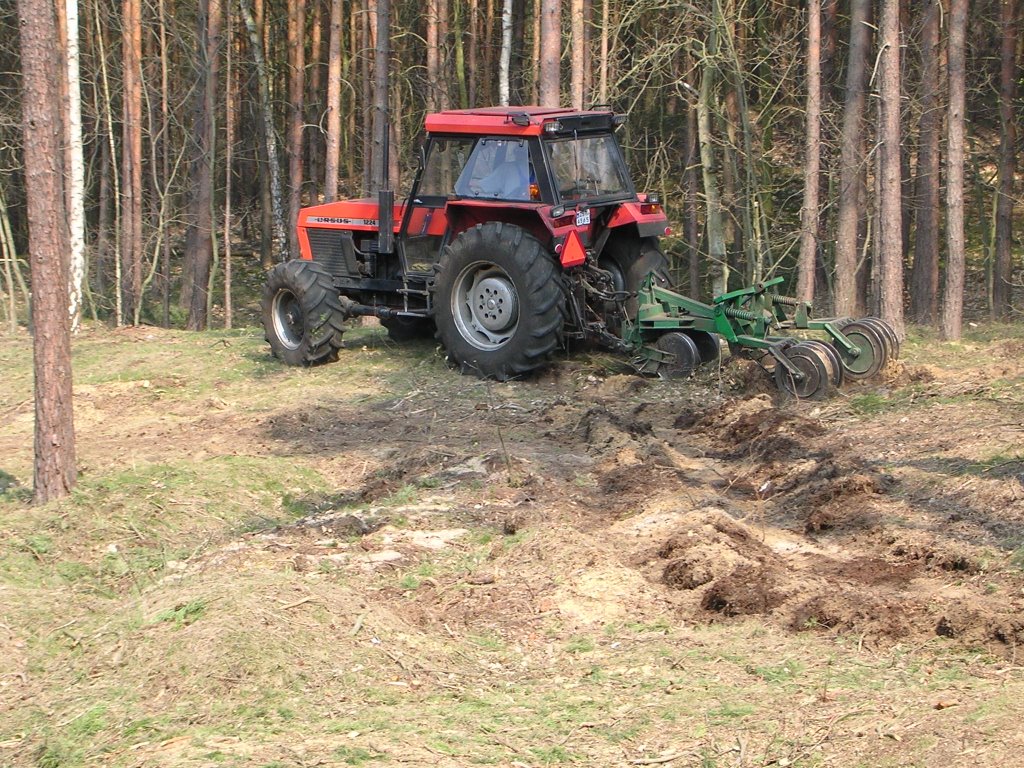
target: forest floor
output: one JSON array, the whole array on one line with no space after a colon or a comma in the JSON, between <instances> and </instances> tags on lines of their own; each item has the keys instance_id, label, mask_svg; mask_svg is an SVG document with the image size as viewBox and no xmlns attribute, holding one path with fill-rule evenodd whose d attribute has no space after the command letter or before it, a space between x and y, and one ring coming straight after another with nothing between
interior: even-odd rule
<instances>
[{"instance_id":1,"label":"forest floor","mask_svg":"<svg viewBox=\"0 0 1024 768\"><path fill-rule=\"evenodd\" d=\"M194 334L150 328L86 330L74 343L75 399L80 481L70 499L38 508L29 504L32 456L31 343L26 336L0 336L0 752L1 766L398 766L1005 766L1019 763L1024 743L1024 328L982 326L956 345L914 335L886 376L820 403L781 403L757 366L737 359L678 383L641 379L600 354L559 360L529 382L484 383L450 372L433 342L395 345L379 327L354 327L337 363L311 370L286 368L271 359L258 329Z\"/></svg>"}]
</instances>

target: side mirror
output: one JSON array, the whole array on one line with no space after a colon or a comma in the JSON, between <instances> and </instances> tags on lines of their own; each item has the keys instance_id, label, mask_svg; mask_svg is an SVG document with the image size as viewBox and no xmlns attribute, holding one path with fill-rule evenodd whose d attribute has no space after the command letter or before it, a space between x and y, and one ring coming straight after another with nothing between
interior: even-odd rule
<instances>
[{"instance_id":1,"label":"side mirror","mask_svg":"<svg viewBox=\"0 0 1024 768\"><path fill-rule=\"evenodd\" d=\"M426 164L426 148L424 144L420 144L418 152L418 166L420 171L422 171Z\"/></svg>"}]
</instances>

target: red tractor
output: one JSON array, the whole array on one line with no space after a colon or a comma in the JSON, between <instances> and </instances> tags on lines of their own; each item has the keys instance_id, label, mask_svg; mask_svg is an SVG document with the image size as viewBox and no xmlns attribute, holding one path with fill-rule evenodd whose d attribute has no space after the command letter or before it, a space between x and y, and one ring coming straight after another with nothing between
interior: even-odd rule
<instances>
[{"instance_id":1,"label":"red tractor","mask_svg":"<svg viewBox=\"0 0 1024 768\"><path fill-rule=\"evenodd\" d=\"M263 322L273 354L292 365L310 365L335 359L347 318L373 314L397 339L436 333L453 364L464 372L505 381L540 367L552 351L572 341L594 342L629 355L636 370L668 377L687 375L702 363L719 358L721 336L735 352L759 357L785 393L800 398L823 398L846 379L874 377L899 353L899 342L890 325L876 318L813 318L810 304L775 292L782 276L723 294L707 305L670 290L666 260L657 239L670 231L658 196L636 193L614 133L623 118L609 111L508 107L442 112L426 117L427 138L408 199L396 207L391 190L380 191L378 198L332 203L304 209L298 217L298 233L302 258L280 264L269 273L263 300ZM808 330L826 333L831 343L803 338Z\"/></svg>"},{"instance_id":2,"label":"red tractor","mask_svg":"<svg viewBox=\"0 0 1024 768\"><path fill-rule=\"evenodd\" d=\"M345 319L360 315L376 315L395 339L436 333L452 362L464 372L505 381L541 366L550 353L570 340L597 341L624 352L633 349L622 334L622 322L636 311L637 292L648 275L667 286L667 263L657 239L670 231L658 196L635 191L614 132L623 119L609 111L578 111L532 107L501 107L428 114L420 165L405 203L395 206L393 193L384 190L376 199L349 200L305 208L298 217L298 234L302 258L280 264L269 273L263 304L264 327L274 355L294 366L332 361L341 345ZM717 355L718 341L705 331L689 332L697 356Z\"/></svg>"}]
</instances>

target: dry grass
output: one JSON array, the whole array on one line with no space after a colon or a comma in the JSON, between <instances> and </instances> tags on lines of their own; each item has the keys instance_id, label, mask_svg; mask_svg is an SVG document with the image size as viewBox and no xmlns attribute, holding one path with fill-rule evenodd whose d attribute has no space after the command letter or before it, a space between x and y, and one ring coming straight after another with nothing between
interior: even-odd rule
<instances>
[{"instance_id":1,"label":"dry grass","mask_svg":"<svg viewBox=\"0 0 1024 768\"><path fill-rule=\"evenodd\" d=\"M431 344L394 349L375 328L356 331L339 364L309 371L283 369L267 359L256 331L197 335L149 330L90 333L76 343L76 394L82 479L71 499L32 508L23 489L31 472L30 360L27 339L0 337L0 457L0 617L0 766L338 765L1001 766L1014 764L1023 746L1024 679L1013 643L998 644L975 624L951 639L910 624L906 637L853 628L792 627L776 614L729 616L700 609L702 591L684 592L662 582L663 560L649 554L672 532L700 531L711 547L727 541L693 525L695 510L720 509L772 550L792 576L821 571L822 558L895 557L886 535L919 546L927 532L934 558L958 548L980 565L971 572L921 566L900 589L908 611L920 601L980 609L986 598L1013 607L1022 584L1009 533L1020 529L1019 422L1023 365L1000 351L1013 342L978 338L925 381L855 389L817 412L800 408L755 438L778 458L753 450L739 455L712 426L673 429L673 417L724 402L714 378L672 384L608 377L601 360L561 363L539 381L486 387L448 372ZM793 475L801 456L782 454L794 434L808 453L835 446L837 462L861 459L895 479L884 491L827 497L821 474ZM793 523L797 503L834 514L835 533L806 535ZM910 344L910 373L943 355L931 342ZM869 505L875 527L840 531L842 516ZM793 484L777 497L749 495L771 478ZM800 419L821 420L823 432L803 434ZM322 515L315 526L293 524L310 512ZM355 531L348 516L383 527Z\"/></svg>"}]
</instances>

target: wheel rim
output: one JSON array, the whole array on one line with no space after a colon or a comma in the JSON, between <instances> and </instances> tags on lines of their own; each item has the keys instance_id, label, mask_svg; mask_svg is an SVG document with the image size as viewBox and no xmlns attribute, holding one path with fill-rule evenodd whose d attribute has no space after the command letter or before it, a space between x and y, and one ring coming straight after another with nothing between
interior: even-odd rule
<instances>
[{"instance_id":1,"label":"wheel rim","mask_svg":"<svg viewBox=\"0 0 1024 768\"><path fill-rule=\"evenodd\" d=\"M299 349L304 332L304 324L300 305L297 297L289 289L281 289L274 296L272 311L272 315L275 333L283 346L291 350Z\"/></svg>"},{"instance_id":2,"label":"wheel rim","mask_svg":"<svg viewBox=\"0 0 1024 768\"><path fill-rule=\"evenodd\" d=\"M519 306L518 293L512 280L505 270L491 262L476 262L466 267L457 277L451 299L451 308L456 327L463 338L475 347L482 350L494 350L504 345L515 333L519 323Z\"/></svg>"}]
</instances>

